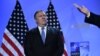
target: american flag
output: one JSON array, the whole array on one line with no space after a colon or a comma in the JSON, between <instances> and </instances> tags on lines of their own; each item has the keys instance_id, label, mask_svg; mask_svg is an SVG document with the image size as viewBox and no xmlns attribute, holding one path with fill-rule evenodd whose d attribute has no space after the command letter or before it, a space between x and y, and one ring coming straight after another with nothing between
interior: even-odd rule
<instances>
[{"instance_id":1,"label":"american flag","mask_svg":"<svg viewBox=\"0 0 100 56\"><path fill-rule=\"evenodd\" d=\"M3 37L2 44L0 50L0 56L24 56L23 42L25 36L27 31L28 31L28 28L26 22L24 18L23 12L19 2L17 1L16 0L16 4L11 16L7 26L6 26Z\"/></svg>"},{"instance_id":2,"label":"american flag","mask_svg":"<svg viewBox=\"0 0 100 56\"><path fill-rule=\"evenodd\" d=\"M62 34L62 38L64 39L63 34L61 30L60 24L57 17L56 13L54 9L54 7L51 2L50 0L50 2L46 13L48 17L47 21L48 19L48 26L59 29L60 30ZM66 48L65 41L64 43L64 52L62 56L68 56L67 53L67 51L66 52L67 49Z\"/></svg>"}]
</instances>

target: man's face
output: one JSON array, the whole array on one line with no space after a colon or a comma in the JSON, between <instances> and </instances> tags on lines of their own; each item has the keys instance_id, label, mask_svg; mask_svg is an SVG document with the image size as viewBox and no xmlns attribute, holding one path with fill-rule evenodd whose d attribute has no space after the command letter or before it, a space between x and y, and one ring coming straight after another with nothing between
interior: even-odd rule
<instances>
[{"instance_id":1,"label":"man's face","mask_svg":"<svg viewBox=\"0 0 100 56\"><path fill-rule=\"evenodd\" d=\"M47 17L45 13L43 12L38 12L36 15L36 21L38 25L46 25L47 23Z\"/></svg>"}]
</instances>

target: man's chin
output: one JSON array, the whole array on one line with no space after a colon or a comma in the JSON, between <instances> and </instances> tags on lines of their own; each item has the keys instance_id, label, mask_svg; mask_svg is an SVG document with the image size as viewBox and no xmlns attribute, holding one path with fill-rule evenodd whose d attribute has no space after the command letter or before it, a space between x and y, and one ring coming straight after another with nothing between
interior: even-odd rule
<instances>
[{"instance_id":1,"label":"man's chin","mask_svg":"<svg viewBox=\"0 0 100 56\"><path fill-rule=\"evenodd\" d=\"M47 25L47 23L42 24L45 25Z\"/></svg>"}]
</instances>

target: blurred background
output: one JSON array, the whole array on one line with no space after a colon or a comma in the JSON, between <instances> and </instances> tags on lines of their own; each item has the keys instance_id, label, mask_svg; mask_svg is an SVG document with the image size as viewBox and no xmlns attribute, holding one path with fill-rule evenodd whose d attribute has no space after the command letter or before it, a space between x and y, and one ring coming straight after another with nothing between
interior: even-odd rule
<instances>
[{"instance_id":1,"label":"blurred background","mask_svg":"<svg viewBox=\"0 0 100 56\"><path fill-rule=\"evenodd\" d=\"M73 45L70 44L74 42L75 43L81 44L77 46L79 46L83 43L87 43L85 44L82 45L84 46L88 46L88 48L85 48L88 50L88 54L90 54L87 56L99 56L100 50L100 28L98 28L98 27L94 25L88 24L84 22L85 16L76 9L73 5L74 3L78 3L77 4L86 6L90 11L96 14L100 15L100 9L99 4L100 6L100 0L51 0L52 5L53 4L55 12L56 12L58 19L60 23L61 29L64 35L64 38L67 51L68 55L71 56L71 52L73 51ZM19 2L21 5L23 13L24 13L25 19L30 30L31 29L37 26L36 25L36 24L34 20L34 16L33 16L35 11L40 10L42 10L47 11L48 5L49 7L50 0L19 0ZM14 9L16 4L16 0L1 0L0 7L0 45L2 44L2 40L4 31L7 25L12 13Z\"/></svg>"}]
</instances>

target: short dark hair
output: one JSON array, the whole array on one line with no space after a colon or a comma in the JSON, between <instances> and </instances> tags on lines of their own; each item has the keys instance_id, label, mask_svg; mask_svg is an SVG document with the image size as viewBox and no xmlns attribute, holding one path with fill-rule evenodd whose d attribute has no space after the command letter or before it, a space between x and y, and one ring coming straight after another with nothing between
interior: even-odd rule
<instances>
[{"instance_id":1,"label":"short dark hair","mask_svg":"<svg viewBox=\"0 0 100 56\"><path fill-rule=\"evenodd\" d=\"M35 12L34 15L34 19L36 19L36 15L40 12L45 12L43 10L39 10Z\"/></svg>"}]
</instances>

